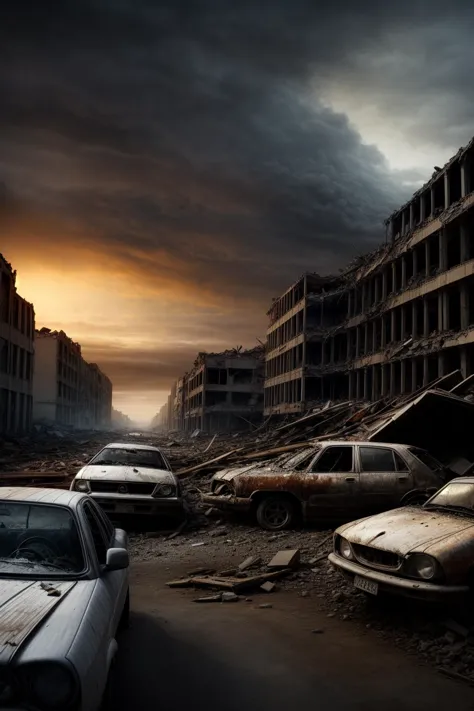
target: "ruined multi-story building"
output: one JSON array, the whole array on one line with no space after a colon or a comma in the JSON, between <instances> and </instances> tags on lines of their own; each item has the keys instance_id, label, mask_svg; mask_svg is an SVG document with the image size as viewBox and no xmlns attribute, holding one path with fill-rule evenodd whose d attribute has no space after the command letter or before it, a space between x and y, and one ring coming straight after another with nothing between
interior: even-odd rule
<instances>
[{"instance_id":1,"label":"ruined multi-story building","mask_svg":"<svg viewBox=\"0 0 474 711\"><path fill-rule=\"evenodd\" d=\"M25 433L31 428L32 420L33 386L33 370L35 318L33 305L18 295L16 287L16 272L0 253L0 434Z\"/></svg>"},{"instance_id":2,"label":"ruined multi-story building","mask_svg":"<svg viewBox=\"0 0 474 711\"><path fill-rule=\"evenodd\" d=\"M239 350L228 351L218 354L199 354L192 371L185 376L184 391L184 408L183 419L184 429L189 432L199 428L208 432L226 432L249 429L263 417L264 347L258 347L251 350Z\"/></svg>"},{"instance_id":3,"label":"ruined multi-story building","mask_svg":"<svg viewBox=\"0 0 474 711\"><path fill-rule=\"evenodd\" d=\"M33 417L34 421L83 429L107 428L111 425L112 402L112 383L96 364L87 363L82 357L81 346L68 337L63 331L52 331L46 328L36 331L35 350Z\"/></svg>"},{"instance_id":4,"label":"ruined multi-story building","mask_svg":"<svg viewBox=\"0 0 474 711\"><path fill-rule=\"evenodd\" d=\"M474 373L474 140L462 149L441 169L436 169L431 179L386 220L386 244L372 254L359 258L341 276L324 278L314 274L306 274L272 305L267 340L265 395L265 415L301 412L320 400L350 398L371 399L413 391L452 370L460 368L465 376Z\"/></svg>"},{"instance_id":5,"label":"ruined multi-story building","mask_svg":"<svg viewBox=\"0 0 474 711\"><path fill-rule=\"evenodd\" d=\"M249 429L261 420L263 413L264 347L260 346L249 350L235 349L219 353L199 353L192 369L174 384L167 401L162 407L153 422L155 426L161 429L185 431L190 432L199 429L210 433L235 431Z\"/></svg>"}]
</instances>

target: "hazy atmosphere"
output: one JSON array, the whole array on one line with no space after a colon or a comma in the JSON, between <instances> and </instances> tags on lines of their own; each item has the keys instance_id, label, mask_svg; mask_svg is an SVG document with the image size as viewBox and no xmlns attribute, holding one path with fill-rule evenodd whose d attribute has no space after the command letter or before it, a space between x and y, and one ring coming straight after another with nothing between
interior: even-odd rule
<instances>
[{"instance_id":1,"label":"hazy atmosphere","mask_svg":"<svg viewBox=\"0 0 474 711\"><path fill-rule=\"evenodd\" d=\"M267 6L224 0L167 2L8 2L0 26L1 63L0 168L1 251L18 272L18 290L35 305L37 326L61 329L81 343L86 359L97 362L114 383L114 406L140 420L150 419L163 403L172 381L188 368L199 350L216 351L264 338L270 301L306 270L328 273L344 266L351 257L371 249L384 238L383 220L472 136L473 62L472 24L474 8L470 2L331 2L326 10L307 0L276 0Z\"/></svg>"}]
</instances>

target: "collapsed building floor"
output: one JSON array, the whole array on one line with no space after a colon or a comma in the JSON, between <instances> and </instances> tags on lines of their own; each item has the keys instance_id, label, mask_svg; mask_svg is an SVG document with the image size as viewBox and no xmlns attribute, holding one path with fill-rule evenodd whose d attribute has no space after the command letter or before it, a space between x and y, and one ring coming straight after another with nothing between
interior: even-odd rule
<instances>
[{"instance_id":1,"label":"collapsed building floor","mask_svg":"<svg viewBox=\"0 0 474 711\"><path fill-rule=\"evenodd\" d=\"M474 372L474 191L474 140L461 150L441 169L437 169L428 183L386 221L387 243L375 252L357 259L340 276L323 278L316 274L305 274L274 303L268 313L270 322L267 338L264 408L266 416L302 413L318 402L327 400L360 399L371 400L413 392L446 373L459 369L465 377Z\"/></svg>"}]
</instances>

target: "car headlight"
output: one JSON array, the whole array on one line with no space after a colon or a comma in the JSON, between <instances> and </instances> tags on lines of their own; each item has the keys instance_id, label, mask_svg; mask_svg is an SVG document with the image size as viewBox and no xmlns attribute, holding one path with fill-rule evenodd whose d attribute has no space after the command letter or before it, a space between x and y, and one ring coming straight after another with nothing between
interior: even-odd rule
<instances>
[{"instance_id":1,"label":"car headlight","mask_svg":"<svg viewBox=\"0 0 474 711\"><path fill-rule=\"evenodd\" d=\"M79 685L77 680L70 669L65 665L51 662L51 663L36 664L27 669L25 673L29 696L34 705L45 711L58 711L75 707L79 697Z\"/></svg>"},{"instance_id":2,"label":"car headlight","mask_svg":"<svg viewBox=\"0 0 474 711\"><path fill-rule=\"evenodd\" d=\"M342 557L343 557L350 560L354 558L354 555L350 544L346 539L342 538L341 538L339 542L339 551Z\"/></svg>"},{"instance_id":3,"label":"car headlight","mask_svg":"<svg viewBox=\"0 0 474 711\"><path fill-rule=\"evenodd\" d=\"M430 556L424 555L420 555L413 561L414 565L413 568L421 578L428 580L433 578L436 573L436 562Z\"/></svg>"},{"instance_id":4,"label":"car headlight","mask_svg":"<svg viewBox=\"0 0 474 711\"><path fill-rule=\"evenodd\" d=\"M153 494L153 496L157 497L169 497L176 493L175 492L175 487L169 484L163 484L158 486L157 486Z\"/></svg>"},{"instance_id":5,"label":"car headlight","mask_svg":"<svg viewBox=\"0 0 474 711\"><path fill-rule=\"evenodd\" d=\"M430 580L436 577L438 578L441 572L440 567L436 560L430 556L425 554L414 554L407 557L404 567L405 571L409 576L426 580Z\"/></svg>"},{"instance_id":6,"label":"car headlight","mask_svg":"<svg viewBox=\"0 0 474 711\"><path fill-rule=\"evenodd\" d=\"M74 483L74 490L77 491L85 493L89 493L91 490L90 485L88 480L77 479Z\"/></svg>"}]
</instances>

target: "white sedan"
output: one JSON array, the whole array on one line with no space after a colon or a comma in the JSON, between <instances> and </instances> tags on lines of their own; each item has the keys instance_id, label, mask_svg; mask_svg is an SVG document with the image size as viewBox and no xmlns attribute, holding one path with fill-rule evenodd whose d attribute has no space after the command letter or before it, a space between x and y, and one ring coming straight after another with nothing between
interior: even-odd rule
<instances>
[{"instance_id":1,"label":"white sedan","mask_svg":"<svg viewBox=\"0 0 474 711\"><path fill-rule=\"evenodd\" d=\"M156 447L131 443L110 443L95 455L88 464L79 471L71 485L71 489L89 494L110 517L127 515L170 516L182 516L184 512L183 503L179 484L164 454Z\"/></svg>"},{"instance_id":2,"label":"white sedan","mask_svg":"<svg viewBox=\"0 0 474 711\"><path fill-rule=\"evenodd\" d=\"M15 711L26 709L57 711L99 711L109 692L109 672L117 650L116 634L120 624L127 622L129 611L129 588L127 534L123 530L115 529L94 501L82 494L59 490L27 488L0 488L0 707Z\"/></svg>"}]
</instances>

